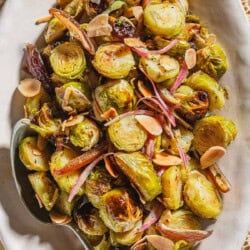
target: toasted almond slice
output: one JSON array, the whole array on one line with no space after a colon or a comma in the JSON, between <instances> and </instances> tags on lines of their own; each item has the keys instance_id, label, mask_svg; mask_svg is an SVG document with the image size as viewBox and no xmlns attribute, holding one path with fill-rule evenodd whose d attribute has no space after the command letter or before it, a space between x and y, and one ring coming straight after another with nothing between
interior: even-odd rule
<instances>
[{"instance_id":1,"label":"toasted almond slice","mask_svg":"<svg viewBox=\"0 0 250 250\"><path fill-rule=\"evenodd\" d=\"M218 166L214 165L213 165L206 169L207 175L211 178L215 185L218 189L220 191L224 193L225 193L231 190L231 185L223 173Z\"/></svg>"},{"instance_id":2,"label":"toasted almond slice","mask_svg":"<svg viewBox=\"0 0 250 250\"><path fill-rule=\"evenodd\" d=\"M63 215L53 211L49 213L50 217L50 218L53 223L62 225L67 224L73 219L71 217L67 215Z\"/></svg>"},{"instance_id":3,"label":"toasted almond slice","mask_svg":"<svg viewBox=\"0 0 250 250\"><path fill-rule=\"evenodd\" d=\"M68 119L64 121L63 120L62 127L62 131L66 130L65 129L65 128L74 126L78 124L84 120L84 116L80 114L79 115L73 116L72 116Z\"/></svg>"},{"instance_id":4,"label":"toasted almond slice","mask_svg":"<svg viewBox=\"0 0 250 250\"><path fill-rule=\"evenodd\" d=\"M195 67L196 63L196 53L195 49L191 48L187 50L186 49L185 56L185 61L188 68L189 69L193 69L191 68Z\"/></svg>"},{"instance_id":5,"label":"toasted almond slice","mask_svg":"<svg viewBox=\"0 0 250 250\"><path fill-rule=\"evenodd\" d=\"M35 24L37 25L48 22L53 18L50 14L49 16L42 17L36 20Z\"/></svg>"},{"instance_id":6,"label":"toasted almond slice","mask_svg":"<svg viewBox=\"0 0 250 250\"><path fill-rule=\"evenodd\" d=\"M226 149L224 147L218 146L212 146L214 147L210 147L202 156L201 155L200 162L202 169L204 169L214 164L226 153Z\"/></svg>"},{"instance_id":7,"label":"toasted almond slice","mask_svg":"<svg viewBox=\"0 0 250 250\"><path fill-rule=\"evenodd\" d=\"M87 27L87 33L89 37L107 36L111 34L112 30L112 26L109 23L109 18L108 14L101 14L99 15L98 15L90 21Z\"/></svg>"},{"instance_id":8,"label":"toasted almond slice","mask_svg":"<svg viewBox=\"0 0 250 250\"><path fill-rule=\"evenodd\" d=\"M162 152L158 153L157 153L154 155L153 162L155 164L158 166L168 166L179 165L183 163L181 159L182 158L180 158L176 156L172 155Z\"/></svg>"},{"instance_id":9,"label":"toasted almond slice","mask_svg":"<svg viewBox=\"0 0 250 250\"><path fill-rule=\"evenodd\" d=\"M133 15L136 19L137 21L141 21L143 17L143 8L140 6L134 6L133 8L132 6L132 11Z\"/></svg>"},{"instance_id":10,"label":"toasted almond slice","mask_svg":"<svg viewBox=\"0 0 250 250\"><path fill-rule=\"evenodd\" d=\"M125 44L129 47L141 48L145 48L146 49L147 47L145 43L143 42L138 38L125 38L124 41Z\"/></svg>"},{"instance_id":11,"label":"toasted almond slice","mask_svg":"<svg viewBox=\"0 0 250 250\"><path fill-rule=\"evenodd\" d=\"M143 82L144 81L139 80L137 84L138 88L138 89L143 96L146 97L152 97L153 95L151 91L147 88Z\"/></svg>"},{"instance_id":12,"label":"toasted almond slice","mask_svg":"<svg viewBox=\"0 0 250 250\"><path fill-rule=\"evenodd\" d=\"M101 115L102 118L107 119L112 118L112 119L116 117L117 115L118 117L118 114L115 108L112 107L106 111L102 114Z\"/></svg>"},{"instance_id":13,"label":"toasted almond slice","mask_svg":"<svg viewBox=\"0 0 250 250\"><path fill-rule=\"evenodd\" d=\"M18 89L23 96L28 97L32 97L37 95L38 94L39 94L41 86L41 82L39 80L35 79L28 78L23 80L22 80L18 86Z\"/></svg>"},{"instance_id":14,"label":"toasted almond slice","mask_svg":"<svg viewBox=\"0 0 250 250\"><path fill-rule=\"evenodd\" d=\"M114 170L114 168L112 164L111 161L108 156L104 156L104 159L105 167L108 172L112 177L116 178L120 175Z\"/></svg>"},{"instance_id":15,"label":"toasted almond slice","mask_svg":"<svg viewBox=\"0 0 250 250\"><path fill-rule=\"evenodd\" d=\"M163 131L161 124L153 117L145 115L136 115L135 118L138 123L149 133L152 135L157 136L161 135Z\"/></svg>"},{"instance_id":16,"label":"toasted almond slice","mask_svg":"<svg viewBox=\"0 0 250 250\"><path fill-rule=\"evenodd\" d=\"M173 249L174 245L173 241L170 240L170 239L157 235L148 235L147 238L148 242L150 242L155 249L160 250L169 250Z\"/></svg>"}]
</instances>

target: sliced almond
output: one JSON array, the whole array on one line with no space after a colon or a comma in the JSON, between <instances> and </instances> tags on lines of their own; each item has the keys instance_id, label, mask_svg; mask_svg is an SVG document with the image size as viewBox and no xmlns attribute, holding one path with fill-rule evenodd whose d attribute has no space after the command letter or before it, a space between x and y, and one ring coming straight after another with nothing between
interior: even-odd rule
<instances>
[{"instance_id":1,"label":"sliced almond","mask_svg":"<svg viewBox=\"0 0 250 250\"><path fill-rule=\"evenodd\" d=\"M71 217L67 215L63 215L53 211L49 213L50 217L50 218L53 223L62 225L67 224L73 219Z\"/></svg>"},{"instance_id":2,"label":"sliced almond","mask_svg":"<svg viewBox=\"0 0 250 250\"><path fill-rule=\"evenodd\" d=\"M62 125L62 131L66 130L65 129L65 128L74 126L80 123L84 120L84 116L80 114L79 115L73 116L72 116L68 119L63 122Z\"/></svg>"},{"instance_id":3,"label":"sliced almond","mask_svg":"<svg viewBox=\"0 0 250 250\"><path fill-rule=\"evenodd\" d=\"M119 175L115 170L111 162L111 161L108 156L105 156L104 159L105 167L108 172L112 177L117 178Z\"/></svg>"},{"instance_id":4,"label":"sliced almond","mask_svg":"<svg viewBox=\"0 0 250 250\"><path fill-rule=\"evenodd\" d=\"M185 61L188 68L189 69L191 69L195 67L196 63L196 53L195 49L191 48L187 50L186 49L185 56Z\"/></svg>"},{"instance_id":5,"label":"sliced almond","mask_svg":"<svg viewBox=\"0 0 250 250\"><path fill-rule=\"evenodd\" d=\"M143 82L144 81L139 80L137 84L138 88L138 89L143 96L146 97L152 97L153 95L151 91L147 88Z\"/></svg>"},{"instance_id":6,"label":"sliced almond","mask_svg":"<svg viewBox=\"0 0 250 250\"><path fill-rule=\"evenodd\" d=\"M210 147L202 156L201 155L200 162L202 169L204 169L214 164L226 153L226 149L224 147L218 146L212 146L214 147Z\"/></svg>"},{"instance_id":7,"label":"sliced almond","mask_svg":"<svg viewBox=\"0 0 250 250\"><path fill-rule=\"evenodd\" d=\"M90 21L86 29L87 33L89 37L107 36L109 36L110 35L112 31L112 27L109 23L109 15L107 14L101 14L99 15L98 15Z\"/></svg>"},{"instance_id":8,"label":"sliced almond","mask_svg":"<svg viewBox=\"0 0 250 250\"><path fill-rule=\"evenodd\" d=\"M124 41L125 44L129 47L141 48L145 48L146 49L147 47L145 43L138 38L125 38Z\"/></svg>"},{"instance_id":9,"label":"sliced almond","mask_svg":"<svg viewBox=\"0 0 250 250\"><path fill-rule=\"evenodd\" d=\"M152 135L157 136L161 135L163 131L161 124L153 117L145 115L136 115L135 118L138 123L149 133Z\"/></svg>"},{"instance_id":10,"label":"sliced almond","mask_svg":"<svg viewBox=\"0 0 250 250\"><path fill-rule=\"evenodd\" d=\"M49 16L42 17L36 20L35 24L37 25L48 22L53 18L50 14Z\"/></svg>"},{"instance_id":11,"label":"sliced almond","mask_svg":"<svg viewBox=\"0 0 250 250\"><path fill-rule=\"evenodd\" d=\"M179 165L183 163L181 158L180 158L176 156L165 153L164 152L160 152L155 154L153 159L153 163L158 166L168 166Z\"/></svg>"},{"instance_id":12,"label":"sliced almond","mask_svg":"<svg viewBox=\"0 0 250 250\"><path fill-rule=\"evenodd\" d=\"M133 8L132 6L132 11L133 15L136 19L137 21L141 21L143 17L143 8L140 6L134 6Z\"/></svg>"},{"instance_id":13,"label":"sliced almond","mask_svg":"<svg viewBox=\"0 0 250 250\"><path fill-rule=\"evenodd\" d=\"M37 95L38 94L39 94L41 86L41 82L39 80L30 78L29 78L22 80L18 86L18 89L23 96L28 97L32 97Z\"/></svg>"},{"instance_id":14,"label":"sliced almond","mask_svg":"<svg viewBox=\"0 0 250 250\"><path fill-rule=\"evenodd\" d=\"M113 108L113 107L109 109L102 114L101 113L101 117L105 119L109 119L112 118L112 119L116 117L117 115L118 117L118 114L115 108Z\"/></svg>"}]
</instances>

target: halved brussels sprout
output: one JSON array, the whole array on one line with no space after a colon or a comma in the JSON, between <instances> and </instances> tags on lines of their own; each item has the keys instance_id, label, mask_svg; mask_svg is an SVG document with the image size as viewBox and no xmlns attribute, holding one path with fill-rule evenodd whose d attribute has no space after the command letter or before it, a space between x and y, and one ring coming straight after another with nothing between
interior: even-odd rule
<instances>
[{"instance_id":1,"label":"halved brussels sprout","mask_svg":"<svg viewBox=\"0 0 250 250\"><path fill-rule=\"evenodd\" d=\"M52 68L55 73L61 77L68 79L75 79L80 78L83 74L86 68L86 61L85 57L84 52L81 46L75 42L66 42L64 43L59 45L52 50L50 57L50 63Z\"/></svg>"},{"instance_id":2,"label":"halved brussels sprout","mask_svg":"<svg viewBox=\"0 0 250 250\"><path fill-rule=\"evenodd\" d=\"M221 109L224 105L225 103L225 99L224 92L220 85L218 84L216 80L215 80L205 73L200 71L198 71L190 76L187 80L185 84L195 90L199 90L207 92L209 99L209 110L212 111L217 109Z\"/></svg>"},{"instance_id":3,"label":"halved brussels sprout","mask_svg":"<svg viewBox=\"0 0 250 250\"><path fill-rule=\"evenodd\" d=\"M226 55L224 51L219 44L213 44L211 45L199 50L197 53L197 64L200 69L214 78L220 78L226 71L228 67L228 65Z\"/></svg>"},{"instance_id":4,"label":"halved brussels sprout","mask_svg":"<svg viewBox=\"0 0 250 250\"><path fill-rule=\"evenodd\" d=\"M211 147L214 146L221 146L225 148L234 140L237 134L237 129L234 123L231 121L221 116L217 115L213 115L204 118L197 122L195 126L193 131L194 135L193 144L195 148L199 153L201 155Z\"/></svg>"},{"instance_id":5,"label":"halved brussels sprout","mask_svg":"<svg viewBox=\"0 0 250 250\"><path fill-rule=\"evenodd\" d=\"M102 112L108 111L111 107L115 108L118 113L121 113L132 110L134 104L135 98L135 96L133 88L126 80L122 79L120 80L112 80L105 84L100 86L95 89L95 97L98 104Z\"/></svg>"},{"instance_id":6,"label":"halved brussels sprout","mask_svg":"<svg viewBox=\"0 0 250 250\"><path fill-rule=\"evenodd\" d=\"M184 240L180 240L176 242L174 246L174 249L172 250L190 250L193 244L188 242Z\"/></svg>"},{"instance_id":7,"label":"halved brussels sprout","mask_svg":"<svg viewBox=\"0 0 250 250\"><path fill-rule=\"evenodd\" d=\"M57 135L60 131L61 124L61 120L59 119L54 119L52 115L52 110L47 102L42 107L38 115L38 117L37 119L38 125L32 123L30 124L30 128L34 130L43 137L48 137Z\"/></svg>"},{"instance_id":8,"label":"halved brussels sprout","mask_svg":"<svg viewBox=\"0 0 250 250\"><path fill-rule=\"evenodd\" d=\"M81 173L81 170L79 170L75 171L70 174L61 176L57 176L53 171L58 170L64 167L69 161L78 156L74 150L68 149L64 148L64 149L56 151L52 156L51 158L50 167L50 171L53 177L62 191L64 191L68 193L70 193L70 192L74 186L78 178ZM81 187L77 193L79 196L83 195L84 191L83 187Z\"/></svg>"},{"instance_id":9,"label":"halved brussels sprout","mask_svg":"<svg viewBox=\"0 0 250 250\"><path fill-rule=\"evenodd\" d=\"M50 101L50 97L49 96L46 92L42 86L41 86L39 94L33 97L30 97L26 98L25 107L24 105L25 113L26 117L30 119L31 120L38 114L40 110L42 105L45 103Z\"/></svg>"},{"instance_id":10,"label":"halved brussels sprout","mask_svg":"<svg viewBox=\"0 0 250 250\"><path fill-rule=\"evenodd\" d=\"M100 216L108 228L115 232L126 232L134 228L137 222L141 220L142 216L142 211L125 188L117 188L108 192L102 196L102 204L100 208Z\"/></svg>"},{"instance_id":11,"label":"halved brussels sprout","mask_svg":"<svg viewBox=\"0 0 250 250\"><path fill-rule=\"evenodd\" d=\"M186 120L191 123L193 123L205 116L208 111L209 107L209 98L207 92L199 90L196 91L189 87L185 85L180 86L175 93L176 98L180 100L181 105L176 109L176 112Z\"/></svg>"},{"instance_id":12,"label":"halved brussels sprout","mask_svg":"<svg viewBox=\"0 0 250 250\"><path fill-rule=\"evenodd\" d=\"M123 44L119 43L108 43L110 44L106 44L99 46L97 50L93 62L92 60L93 65L99 73L106 77L113 79L118 79L126 77L133 68L135 65L135 61L132 53L130 49Z\"/></svg>"},{"instance_id":13,"label":"halved brussels sprout","mask_svg":"<svg viewBox=\"0 0 250 250\"><path fill-rule=\"evenodd\" d=\"M100 206L101 200L101 196L111 190L111 177L108 173L104 167L97 166L90 174L85 182L84 187L85 193L88 199L94 207L99 208Z\"/></svg>"},{"instance_id":14,"label":"halved brussels sprout","mask_svg":"<svg viewBox=\"0 0 250 250\"><path fill-rule=\"evenodd\" d=\"M183 206L182 191L182 187L183 187L182 183L181 172L180 168L176 166L172 166L166 170L165 171L161 178L162 185L163 199L163 203L166 207L170 209L175 210Z\"/></svg>"},{"instance_id":15,"label":"halved brussels sprout","mask_svg":"<svg viewBox=\"0 0 250 250\"><path fill-rule=\"evenodd\" d=\"M91 104L90 99L91 101L91 96L90 89L87 83L73 82L68 82L62 86L55 89L56 97L58 102L62 107L63 110L69 112L80 112L85 111L85 110L90 108Z\"/></svg>"},{"instance_id":16,"label":"halved brussels sprout","mask_svg":"<svg viewBox=\"0 0 250 250\"><path fill-rule=\"evenodd\" d=\"M184 187L183 196L184 194L184 199L187 205L193 212L195 214L203 218L212 219L210 218L216 219L221 212L222 206L221 199L213 184L207 179L204 175L197 171L192 171L189 175Z\"/></svg>"},{"instance_id":17,"label":"halved brussels sprout","mask_svg":"<svg viewBox=\"0 0 250 250\"><path fill-rule=\"evenodd\" d=\"M126 151L127 152L131 152L140 150L144 145L147 139L147 135L143 128L138 124L133 115L123 118L116 122L110 125L108 129L108 133L111 141L118 150Z\"/></svg>"},{"instance_id":18,"label":"halved brussels sprout","mask_svg":"<svg viewBox=\"0 0 250 250\"><path fill-rule=\"evenodd\" d=\"M86 151L90 149L98 143L100 137L100 133L99 129L95 123L91 120L86 118L84 118L84 120L76 125L70 128L69 137L70 142L75 146L80 147L84 151Z\"/></svg>"},{"instance_id":19,"label":"halved brussels sprout","mask_svg":"<svg viewBox=\"0 0 250 250\"><path fill-rule=\"evenodd\" d=\"M145 155L139 152L129 153L122 153L118 152L120 153L115 153L115 159L117 164L124 174L128 177L131 182L133 186L139 193L141 197L144 201L149 201L153 200L156 196L160 194L162 189L159 177L157 175L152 164Z\"/></svg>"},{"instance_id":20,"label":"halved brussels sprout","mask_svg":"<svg viewBox=\"0 0 250 250\"><path fill-rule=\"evenodd\" d=\"M83 205L75 212L74 217L77 224L81 231L85 233L86 235L95 236L103 236L108 230L108 229L103 222L99 215L99 213L98 209L94 208L90 203L87 203Z\"/></svg>"},{"instance_id":21,"label":"halved brussels sprout","mask_svg":"<svg viewBox=\"0 0 250 250\"><path fill-rule=\"evenodd\" d=\"M97 245L93 247L93 250L110 250L111 248L110 240L109 239L107 235L105 234L102 238L101 242Z\"/></svg>"},{"instance_id":22,"label":"halved brussels sprout","mask_svg":"<svg viewBox=\"0 0 250 250\"><path fill-rule=\"evenodd\" d=\"M45 171L49 170L49 164L50 154L48 148L46 148L42 151L38 149L37 144L37 138L35 137L25 137L21 142L19 146L19 157L22 162L28 170Z\"/></svg>"},{"instance_id":23,"label":"halved brussels sprout","mask_svg":"<svg viewBox=\"0 0 250 250\"><path fill-rule=\"evenodd\" d=\"M118 233L111 230L110 233L110 237L111 243L113 246L117 246L121 245L126 246L130 246L139 240L140 240L144 232L140 230L142 225L142 221L141 220L137 222L132 230L126 232Z\"/></svg>"},{"instance_id":24,"label":"halved brussels sprout","mask_svg":"<svg viewBox=\"0 0 250 250\"><path fill-rule=\"evenodd\" d=\"M175 138L171 138L167 136L164 134L162 137L162 148L166 150L168 152L175 155L179 155L179 152L177 143L179 142L184 151L184 152L188 152L191 146L193 138L193 134L190 130L186 129L183 127L179 127L179 129L177 129L173 130L174 134L175 134Z\"/></svg>"},{"instance_id":25,"label":"halved brussels sprout","mask_svg":"<svg viewBox=\"0 0 250 250\"><path fill-rule=\"evenodd\" d=\"M178 229L185 230L183 229L200 230L201 228L201 224L199 218L190 211L185 209L180 209L173 212L172 212L169 210L165 210L162 214L160 220L162 223L170 228L174 229Z\"/></svg>"},{"instance_id":26,"label":"halved brussels sprout","mask_svg":"<svg viewBox=\"0 0 250 250\"><path fill-rule=\"evenodd\" d=\"M181 174L182 182L185 183L187 179L189 174L191 171L200 169L201 166L200 165L199 161L195 158L191 158L188 162L187 166L185 167L183 164L179 166L181 171Z\"/></svg>"},{"instance_id":27,"label":"halved brussels sprout","mask_svg":"<svg viewBox=\"0 0 250 250\"><path fill-rule=\"evenodd\" d=\"M189 43L187 41L183 40L178 40L177 44L166 53L167 54L174 57L179 56L183 56L185 54L186 50L190 48L191 47ZM155 36L154 39L154 41L158 49L161 49L167 46L171 41L162 36Z\"/></svg>"},{"instance_id":28,"label":"halved brussels sprout","mask_svg":"<svg viewBox=\"0 0 250 250\"><path fill-rule=\"evenodd\" d=\"M151 56L147 58L143 57L140 58L139 67L141 67L153 81L159 83L171 78L173 78L177 76L179 72L180 67L178 62L176 59L172 58L167 55L151 55Z\"/></svg>"},{"instance_id":29,"label":"halved brussels sprout","mask_svg":"<svg viewBox=\"0 0 250 250\"><path fill-rule=\"evenodd\" d=\"M32 187L46 209L46 210L50 211L53 207L55 204L59 194L59 190L51 179L47 176L45 172L34 172L36 173L29 174L28 177L29 180L32 186Z\"/></svg>"},{"instance_id":30,"label":"halved brussels sprout","mask_svg":"<svg viewBox=\"0 0 250 250\"><path fill-rule=\"evenodd\" d=\"M76 203L76 200L71 201L73 202L68 202L69 194L63 191L61 191L59 196L56 202L55 207L56 211L57 211L61 214L71 216L72 214L72 212Z\"/></svg>"},{"instance_id":31,"label":"halved brussels sprout","mask_svg":"<svg viewBox=\"0 0 250 250\"><path fill-rule=\"evenodd\" d=\"M185 15L182 11L176 4L172 4L166 1L167 2L159 3L152 3L147 5L147 6L144 10L144 23L147 28L155 35L163 35L168 38L172 38L178 35L182 30L184 26L185 22Z\"/></svg>"}]
</instances>

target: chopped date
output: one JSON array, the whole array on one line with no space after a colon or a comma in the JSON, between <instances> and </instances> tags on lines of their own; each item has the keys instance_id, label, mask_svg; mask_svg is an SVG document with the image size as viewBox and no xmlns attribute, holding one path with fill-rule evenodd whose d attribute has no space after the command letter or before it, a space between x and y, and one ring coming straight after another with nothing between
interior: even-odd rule
<instances>
[{"instance_id":1,"label":"chopped date","mask_svg":"<svg viewBox=\"0 0 250 250\"><path fill-rule=\"evenodd\" d=\"M135 29L132 25L132 24L127 21L123 20L117 20L114 22L113 29L114 35L120 38L131 37L133 37L135 34Z\"/></svg>"}]
</instances>

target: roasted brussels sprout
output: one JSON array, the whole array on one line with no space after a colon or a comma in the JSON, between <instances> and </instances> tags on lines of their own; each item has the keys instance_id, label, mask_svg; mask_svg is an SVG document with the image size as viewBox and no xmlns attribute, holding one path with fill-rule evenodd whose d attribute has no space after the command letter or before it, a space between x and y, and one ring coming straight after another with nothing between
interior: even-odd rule
<instances>
[{"instance_id":1,"label":"roasted brussels sprout","mask_svg":"<svg viewBox=\"0 0 250 250\"><path fill-rule=\"evenodd\" d=\"M129 153L122 153L118 152L120 153L115 153L115 160L119 167L122 171L130 180L133 186L139 193L141 197L144 201L150 201L154 199L158 195L161 193L161 185L160 180L155 171L152 164L146 156L139 152Z\"/></svg>"},{"instance_id":2,"label":"roasted brussels sprout","mask_svg":"<svg viewBox=\"0 0 250 250\"><path fill-rule=\"evenodd\" d=\"M221 109L224 106L225 102L224 92L220 85L215 80L205 73L198 71L190 76L187 80L185 84L195 90L199 90L207 92L209 100L209 110L212 111L217 109Z\"/></svg>"},{"instance_id":3,"label":"roasted brussels sprout","mask_svg":"<svg viewBox=\"0 0 250 250\"><path fill-rule=\"evenodd\" d=\"M101 242L97 245L93 247L93 250L109 250L111 249L111 245L109 239L106 234L102 237L102 238Z\"/></svg>"},{"instance_id":4,"label":"roasted brussels sprout","mask_svg":"<svg viewBox=\"0 0 250 250\"><path fill-rule=\"evenodd\" d=\"M180 240L176 242L174 246L174 249L172 250L190 250L192 246L192 244L188 242L183 240Z\"/></svg>"},{"instance_id":5,"label":"roasted brussels sprout","mask_svg":"<svg viewBox=\"0 0 250 250\"><path fill-rule=\"evenodd\" d=\"M88 199L94 207L99 208L100 206L101 200L101 196L110 191L112 187L111 182L111 177L108 173L104 167L97 166L90 174L84 185L84 187L85 193Z\"/></svg>"},{"instance_id":6,"label":"roasted brussels sprout","mask_svg":"<svg viewBox=\"0 0 250 250\"><path fill-rule=\"evenodd\" d=\"M64 192L70 193L70 192L75 184L81 172L80 170L75 171L70 174L61 176L58 176L53 172L62 168L72 159L76 157L77 157L77 155L73 150L64 148L64 149L56 151L51 157L50 168L51 173L61 190L66 191ZM77 193L79 196L83 195L84 191L83 187L81 187Z\"/></svg>"},{"instance_id":7,"label":"roasted brussels sprout","mask_svg":"<svg viewBox=\"0 0 250 250\"><path fill-rule=\"evenodd\" d=\"M22 162L28 170L45 171L49 170L49 164L50 154L48 149L46 148L42 151L37 148L37 138L35 137L28 137L24 138L19 146L19 157Z\"/></svg>"},{"instance_id":8,"label":"roasted brussels sprout","mask_svg":"<svg viewBox=\"0 0 250 250\"><path fill-rule=\"evenodd\" d=\"M90 203L87 203L78 208L74 215L75 220L77 224L81 231L85 233L86 235L95 236L101 236L105 234L108 230L108 229L100 218L98 209L94 208Z\"/></svg>"},{"instance_id":9,"label":"roasted brussels sprout","mask_svg":"<svg viewBox=\"0 0 250 250\"><path fill-rule=\"evenodd\" d=\"M84 118L84 120L76 125L70 128L70 132L69 137L71 143L75 146L80 147L84 151L86 151L90 149L98 143L100 137L100 133L99 129L95 123L91 120L86 118Z\"/></svg>"},{"instance_id":10,"label":"roasted brussels sprout","mask_svg":"<svg viewBox=\"0 0 250 250\"><path fill-rule=\"evenodd\" d=\"M90 100L91 100L90 88L87 84L87 83L74 82L70 82L68 83L67 83L62 86L55 89L56 97L58 102L62 107L63 110L70 113L75 112L80 112L85 111L85 110L90 108L91 104Z\"/></svg>"},{"instance_id":11,"label":"roasted brussels sprout","mask_svg":"<svg viewBox=\"0 0 250 250\"><path fill-rule=\"evenodd\" d=\"M221 116L217 115L213 115L204 118L196 123L195 127L194 128L194 135L193 144L195 148L201 155L208 149L213 146L221 146L225 148L235 139L237 133L237 129L234 123L231 121Z\"/></svg>"},{"instance_id":12,"label":"roasted brussels sprout","mask_svg":"<svg viewBox=\"0 0 250 250\"><path fill-rule=\"evenodd\" d=\"M140 230L142 225L142 221L138 221L135 225L133 229L129 231L120 233L115 232L111 230L110 233L111 244L114 246L118 246L121 245L126 246L130 246L139 240L140 240L143 234L143 231Z\"/></svg>"},{"instance_id":13,"label":"roasted brussels sprout","mask_svg":"<svg viewBox=\"0 0 250 250\"><path fill-rule=\"evenodd\" d=\"M53 207L55 204L59 194L59 190L53 182L46 174L45 172L34 172L36 173L29 174L28 177L33 189L39 198L46 209L46 210L50 211Z\"/></svg>"},{"instance_id":14,"label":"roasted brussels sprout","mask_svg":"<svg viewBox=\"0 0 250 250\"><path fill-rule=\"evenodd\" d=\"M135 96L133 88L126 80L122 79L120 80L112 80L105 84L100 86L95 89L95 97L98 104L102 112L108 111L111 107L115 108L118 113L122 113L128 111L129 111L133 108L135 100Z\"/></svg>"},{"instance_id":15,"label":"roasted brussels sprout","mask_svg":"<svg viewBox=\"0 0 250 250\"><path fill-rule=\"evenodd\" d=\"M184 209L180 209L173 212L172 212L169 210L165 210L162 214L160 220L162 223L170 228L174 229L178 229L185 230L183 229L200 230L201 228L201 224L199 218L192 213L191 211Z\"/></svg>"},{"instance_id":16,"label":"roasted brussels sprout","mask_svg":"<svg viewBox=\"0 0 250 250\"><path fill-rule=\"evenodd\" d=\"M108 43L110 44L106 44L99 46L97 50L93 61L92 62L97 71L104 76L113 79L118 79L126 77L133 68L135 65L135 61L132 53L129 48L124 45L125 44L117 43Z\"/></svg>"},{"instance_id":17,"label":"roasted brussels sprout","mask_svg":"<svg viewBox=\"0 0 250 250\"><path fill-rule=\"evenodd\" d=\"M142 217L142 211L132 198L126 189L122 188L118 188L112 190L108 192L102 196L102 204L100 208L100 216L108 228L115 232L126 232L133 229L138 221L140 221Z\"/></svg>"},{"instance_id":18,"label":"roasted brussels sprout","mask_svg":"<svg viewBox=\"0 0 250 250\"><path fill-rule=\"evenodd\" d=\"M76 200L71 201L73 202L68 202L69 194L63 191L61 191L55 205L55 210L57 211L61 214L71 216L75 205L76 205Z\"/></svg>"},{"instance_id":19,"label":"roasted brussels sprout","mask_svg":"<svg viewBox=\"0 0 250 250\"><path fill-rule=\"evenodd\" d=\"M61 120L59 119L54 119L52 114L52 110L48 103L45 103L42 107L38 115L37 121L38 125L37 125L33 123L30 124L30 127L43 137L48 137L57 135L60 131L61 124Z\"/></svg>"},{"instance_id":20,"label":"roasted brussels sprout","mask_svg":"<svg viewBox=\"0 0 250 250\"><path fill-rule=\"evenodd\" d=\"M166 207L170 209L175 210L183 206L182 191L182 183L181 172L180 168L176 166L172 166L165 171L161 178L163 194L163 203Z\"/></svg>"},{"instance_id":21,"label":"roasted brussels sprout","mask_svg":"<svg viewBox=\"0 0 250 250\"><path fill-rule=\"evenodd\" d=\"M203 218L212 219L216 219L221 212L222 206L221 199L213 184L207 179L204 175L197 171L192 171L189 175L187 180L184 186L184 192L183 190L184 199L187 205L193 212L195 214Z\"/></svg>"},{"instance_id":22,"label":"roasted brussels sprout","mask_svg":"<svg viewBox=\"0 0 250 250\"><path fill-rule=\"evenodd\" d=\"M108 129L108 133L111 141L118 150L126 151L127 152L131 152L140 150L144 145L147 139L147 135L143 128L138 124L133 115L123 118L116 122L110 125Z\"/></svg>"},{"instance_id":23,"label":"roasted brussels sprout","mask_svg":"<svg viewBox=\"0 0 250 250\"><path fill-rule=\"evenodd\" d=\"M200 69L209 75L216 79L221 77L226 71L228 67L228 65L226 55L224 51L219 44L213 44L199 50L197 53L197 64Z\"/></svg>"},{"instance_id":24,"label":"roasted brussels sprout","mask_svg":"<svg viewBox=\"0 0 250 250\"><path fill-rule=\"evenodd\" d=\"M184 26L185 20L185 15L179 7L166 1L167 2L159 3L154 3L148 4L146 8L144 10L144 23L147 28L155 35L163 35L168 38L172 38L178 35L182 30Z\"/></svg>"},{"instance_id":25,"label":"roasted brussels sprout","mask_svg":"<svg viewBox=\"0 0 250 250\"><path fill-rule=\"evenodd\" d=\"M50 63L52 68L55 73L61 77L68 79L72 79L71 80L80 78L83 74L86 68L86 61L85 57L84 52L80 45L75 42L66 42L64 43L59 45L52 50L50 57Z\"/></svg>"},{"instance_id":26,"label":"roasted brussels sprout","mask_svg":"<svg viewBox=\"0 0 250 250\"><path fill-rule=\"evenodd\" d=\"M178 166L180 167L181 173L182 182L185 183L187 179L189 174L191 171L200 169L200 165L199 161L195 158L191 158L188 162L187 166L186 167L183 165Z\"/></svg>"},{"instance_id":27,"label":"roasted brussels sprout","mask_svg":"<svg viewBox=\"0 0 250 250\"><path fill-rule=\"evenodd\" d=\"M189 87L185 85L182 85L182 86L178 88L175 94L180 101L180 105L176 110L177 113L187 121L192 124L206 115L208 111L209 107L209 97L206 91L198 90L196 91Z\"/></svg>"},{"instance_id":28,"label":"roasted brussels sprout","mask_svg":"<svg viewBox=\"0 0 250 250\"><path fill-rule=\"evenodd\" d=\"M170 153L175 155L179 155L178 147L177 143L179 143L185 152L188 152L191 146L191 145L193 138L193 134L190 130L186 129L183 127L179 127L179 129L177 129L173 130L174 134L175 134L175 138L171 138L167 136L164 134L162 137L162 148L169 152Z\"/></svg>"},{"instance_id":29,"label":"roasted brussels sprout","mask_svg":"<svg viewBox=\"0 0 250 250\"><path fill-rule=\"evenodd\" d=\"M25 113L26 117L30 119L31 120L38 114L43 104L50 101L50 97L49 96L45 91L43 87L41 86L39 94L33 97L28 97L26 100L24 108L25 108Z\"/></svg>"},{"instance_id":30,"label":"roasted brussels sprout","mask_svg":"<svg viewBox=\"0 0 250 250\"><path fill-rule=\"evenodd\" d=\"M175 57L179 56L183 56L185 54L186 50L190 48L190 44L187 41L183 40L178 40L177 44L174 47L168 51L167 52L168 55ZM154 41L158 49L161 49L167 46L171 41L167 39L162 36L155 36L154 39Z\"/></svg>"},{"instance_id":31,"label":"roasted brussels sprout","mask_svg":"<svg viewBox=\"0 0 250 250\"><path fill-rule=\"evenodd\" d=\"M169 55L153 55L147 58L143 57L140 58L140 66L154 82L160 83L168 79L176 77L178 75L180 66L177 60L168 56Z\"/></svg>"}]
</instances>

